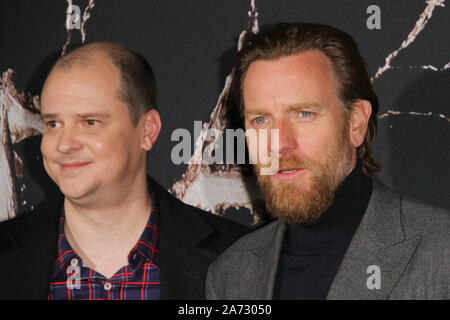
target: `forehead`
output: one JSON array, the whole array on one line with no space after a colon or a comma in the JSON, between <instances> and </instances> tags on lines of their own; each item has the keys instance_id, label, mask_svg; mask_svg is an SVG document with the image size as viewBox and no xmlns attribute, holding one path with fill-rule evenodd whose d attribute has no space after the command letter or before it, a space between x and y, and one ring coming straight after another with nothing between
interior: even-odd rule
<instances>
[{"instance_id":1,"label":"forehead","mask_svg":"<svg viewBox=\"0 0 450 320\"><path fill-rule=\"evenodd\" d=\"M118 92L120 83L120 76L118 70L111 64L104 62L97 62L91 64L84 68L78 67L67 69L56 68L51 73L47 79L42 91L41 102L41 107L43 112L62 112L71 110L92 107L107 109L122 101L119 100Z\"/></svg>"},{"instance_id":2,"label":"forehead","mask_svg":"<svg viewBox=\"0 0 450 320\"><path fill-rule=\"evenodd\" d=\"M297 55L282 57L275 60L258 60L250 64L244 79L243 88L245 107L251 106L256 103L260 108L262 103L277 104L286 104L286 105L309 102L323 104L328 104L332 100L337 100L337 84L332 65L328 58L322 53L316 50L309 50Z\"/></svg>"}]
</instances>

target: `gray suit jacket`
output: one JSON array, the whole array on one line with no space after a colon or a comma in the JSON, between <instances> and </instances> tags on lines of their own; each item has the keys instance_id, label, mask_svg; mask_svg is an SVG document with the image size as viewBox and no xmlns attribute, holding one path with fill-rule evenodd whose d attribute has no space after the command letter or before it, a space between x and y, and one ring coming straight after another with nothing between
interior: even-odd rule
<instances>
[{"instance_id":1,"label":"gray suit jacket","mask_svg":"<svg viewBox=\"0 0 450 320\"><path fill-rule=\"evenodd\" d=\"M390 190L378 180L374 179L372 195L365 214L349 246L328 293L327 299L449 299L450 273L450 216L448 211L427 206L415 200L403 196ZM282 221L275 221L241 238L230 247L209 266L206 284L206 299L272 299L279 256L286 227ZM367 269L372 265L379 266L379 288L374 288L376 272Z\"/></svg>"}]
</instances>

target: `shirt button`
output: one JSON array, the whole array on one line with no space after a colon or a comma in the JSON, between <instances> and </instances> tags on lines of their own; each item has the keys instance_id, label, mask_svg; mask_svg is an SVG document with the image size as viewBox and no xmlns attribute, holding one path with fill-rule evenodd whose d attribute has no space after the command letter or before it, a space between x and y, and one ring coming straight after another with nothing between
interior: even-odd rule
<instances>
[{"instance_id":1,"label":"shirt button","mask_svg":"<svg viewBox=\"0 0 450 320\"><path fill-rule=\"evenodd\" d=\"M78 260L75 258L73 258L70 262L71 266L77 266L78 264Z\"/></svg>"},{"instance_id":2,"label":"shirt button","mask_svg":"<svg viewBox=\"0 0 450 320\"><path fill-rule=\"evenodd\" d=\"M104 287L105 290L108 291L112 288L112 286L110 282L105 282Z\"/></svg>"}]
</instances>

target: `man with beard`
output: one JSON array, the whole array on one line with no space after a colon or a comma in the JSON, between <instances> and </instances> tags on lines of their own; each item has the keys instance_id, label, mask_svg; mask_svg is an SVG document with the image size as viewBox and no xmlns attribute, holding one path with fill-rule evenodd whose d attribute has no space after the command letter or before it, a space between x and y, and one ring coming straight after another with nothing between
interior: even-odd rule
<instances>
[{"instance_id":1,"label":"man with beard","mask_svg":"<svg viewBox=\"0 0 450 320\"><path fill-rule=\"evenodd\" d=\"M267 210L276 220L241 238L221 255L209 268L207 280L207 299L449 299L450 242L449 231L450 221L448 212L428 206L391 191L372 175L381 168L370 155L371 146L376 134L376 116L379 106L363 59L354 40L346 33L326 25L299 23L282 23L266 29L251 37L239 53L234 68L233 93L244 119L246 129L278 130L279 141L268 140L267 147L247 138L248 149ZM266 166L258 157L261 148L266 148L272 159L278 159L278 170L269 175L263 175L262 171Z\"/></svg>"}]
</instances>

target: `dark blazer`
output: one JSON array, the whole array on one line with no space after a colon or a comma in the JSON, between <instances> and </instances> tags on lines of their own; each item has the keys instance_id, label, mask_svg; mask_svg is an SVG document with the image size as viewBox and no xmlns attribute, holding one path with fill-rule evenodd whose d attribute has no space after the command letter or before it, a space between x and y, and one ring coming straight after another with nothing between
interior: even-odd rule
<instances>
[{"instance_id":1,"label":"dark blazer","mask_svg":"<svg viewBox=\"0 0 450 320\"><path fill-rule=\"evenodd\" d=\"M205 279L208 266L214 259L236 239L247 232L249 228L226 219L221 218L185 204L170 194L154 180L149 178L150 182L158 200L160 217L159 223L160 239L160 263L161 299L205 299ZM56 258L59 214L64 200L63 194L58 194L55 198L45 202L36 208L34 212L0 223L0 277L2 278L0 286L0 299L48 299L49 286L53 265Z\"/></svg>"}]
</instances>

